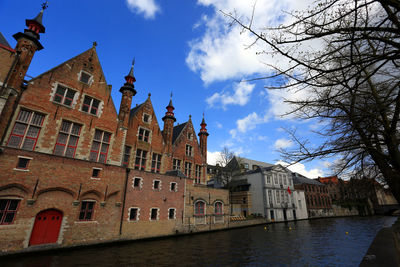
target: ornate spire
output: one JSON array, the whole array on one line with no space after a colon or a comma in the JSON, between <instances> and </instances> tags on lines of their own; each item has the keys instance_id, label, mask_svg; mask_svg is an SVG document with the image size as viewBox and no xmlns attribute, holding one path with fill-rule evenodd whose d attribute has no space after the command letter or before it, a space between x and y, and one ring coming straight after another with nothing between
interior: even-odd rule
<instances>
[{"instance_id":1,"label":"ornate spire","mask_svg":"<svg viewBox=\"0 0 400 267\"><path fill-rule=\"evenodd\" d=\"M126 82L133 85L133 84L136 80L134 76L134 71L135 57L132 62L131 68L127 76L125 76L125 78Z\"/></svg>"},{"instance_id":2,"label":"ornate spire","mask_svg":"<svg viewBox=\"0 0 400 267\"><path fill-rule=\"evenodd\" d=\"M162 119L163 121L167 118L173 119L175 123L176 119L174 116L173 110L175 109L172 102L172 93L171 91L170 100L168 106L166 107L167 111L165 114L165 115Z\"/></svg>"},{"instance_id":3,"label":"ornate spire","mask_svg":"<svg viewBox=\"0 0 400 267\"><path fill-rule=\"evenodd\" d=\"M43 14L44 10L48 8L48 1L46 1L46 2L42 4L42 9L38 15L34 18L29 20L27 18L26 22L26 26L28 26L29 30L30 30L36 33L36 34L43 33L45 32L45 28L42 21L43 19ZM38 37L37 39L39 39Z\"/></svg>"},{"instance_id":4,"label":"ornate spire","mask_svg":"<svg viewBox=\"0 0 400 267\"><path fill-rule=\"evenodd\" d=\"M207 125L204 118L204 113L203 111L203 116L202 121L200 125L201 127L199 135L206 134L208 137L209 133L207 131L207 129L205 128Z\"/></svg>"}]
</instances>

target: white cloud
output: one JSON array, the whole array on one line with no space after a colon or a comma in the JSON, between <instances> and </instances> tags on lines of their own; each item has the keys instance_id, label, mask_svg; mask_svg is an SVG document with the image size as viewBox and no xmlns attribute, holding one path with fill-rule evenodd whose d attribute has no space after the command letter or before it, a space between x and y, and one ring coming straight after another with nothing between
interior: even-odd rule
<instances>
[{"instance_id":1,"label":"white cloud","mask_svg":"<svg viewBox=\"0 0 400 267\"><path fill-rule=\"evenodd\" d=\"M238 105L243 106L248 103L251 94L255 86L254 84L250 84L244 81L242 81L235 86L234 92L233 94L225 93L215 93L210 97L206 99L207 103L211 106L215 106L215 104L220 103L222 104L222 108L224 108L224 110L227 105Z\"/></svg>"},{"instance_id":2,"label":"white cloud","mask_svg":"<svg viewBox=\"0 0 400 267\"><path fill-rule=\"evenodd\" d=\"M152 19L154 18L156 13L161 11L160 6L154 1L156 0L126 0L126 2L131 11L135 13L141 14L147 19Z\"/></svg>"},{"instance_id":3,"label":"white cloud","mask_svg":"<svg viewBox=\"0 0 400 267\"><path fill-rule=\"evenodd\" d=\"M216 127L220 129L224 128L223 127L223 126L220 122L216 122Z\"/></svg>"},{"instance_id":4,"label":"white cloud","mask_svg":"<svg viewBox=\"0 0 400 267\"><path fill-rule=\"evenodd\" d=\"M283 149L291 147L293 144L293 142L291 140L283 138L276 140L274 144L275 149Z\"/></svg>"},{"instance_id":5,"label":"white cloud","mask_svg":"<svg viewBox=\"0 0 400 267\"><path fill-rule=\"evenodd\" d=\"M252 113L251 113L245 117L236 121L237 127L237 129L236 134L238 130L240 133L245 133L250 130L254 129L257 125L262 124L268 122L269 117L268 115L260 116L255 112L254 112Z\"/></svg>"},{"instance_id":6,"label":"white cloud","mask_svg":"<svg viewBox=\"0 0 400 267\"><path fill-rule=\"evenodd\" d=\"M315 178L322 177L324 176L324 172L320 169L316 168L310 169L312 170L307 170L304 164L299 163L295 163L295 164L289 166L288 167L289 164L283 161L279 161L274 164L279 164L283 166L287 166L290 171L300 173L300 174L305 176L308 178Z\"/></svg>"},{"instance_id":7,"label":"white cloud","mask_svg":"<svg viewBox=\"0 0 400 267\"><path fill-rule=\"evenodd\" d=\"M207 151L207 164L213 165L217 164L216 163L220 158L221 153L218 151L213 152Z\"/></svg>"},{"instance_id":8,"label":"white cloud","mask_svg":"<svg viewBox=\"0 0 400 267\"><path fill-rule=\"evenodd\" d=\"M289 64L288 60L274 53L264 53L258 56L255 52L264 51L266 47L261 43L248 48L254 41L254 37L248 32L241 29L237 24L229 25L229 18L225 17L220 10L227 13L235 11L243 22L248 23L253 11L253 4L256 3L255 11L252 23L252 27L257 31L266 26L275 25L293 20L294 19L281 11L298 10L304 10L314 0L265 0L249 1L227 0L198 0L198 4L213 8L213 14L209 15L205 21L204 16L200 23L205 26L205 32L201 37L190 42L190 51L186 59L186 63L192 71L200 73L202 80L207 84L216 81L221 81L233 78L243 77L255 74L261 74L271 70L263 62L274 64L276 63L284 66ZM305 46L300 49L307 49ZM200 26L196 23L196 28ZM314 45L311 49L315 49Z\"/></svg>"}]
</instances>

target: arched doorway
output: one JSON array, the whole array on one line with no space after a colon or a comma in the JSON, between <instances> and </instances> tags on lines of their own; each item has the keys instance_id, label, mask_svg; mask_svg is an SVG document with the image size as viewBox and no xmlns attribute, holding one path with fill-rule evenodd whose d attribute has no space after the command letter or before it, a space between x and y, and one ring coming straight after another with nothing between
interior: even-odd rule
<instances>
[{"instance_id":1,"label":"arched doorway","mask_svg":"<svg viewBox=\"0 0 400 267\"><path fill-rule=\"evenodd\" d=\"M63 215L60 211L52 209L49 210L41 211L36 216L29 244L30 246L33 245L52 243L57 242L60 230Z\"/></svg>"}]
</instances>

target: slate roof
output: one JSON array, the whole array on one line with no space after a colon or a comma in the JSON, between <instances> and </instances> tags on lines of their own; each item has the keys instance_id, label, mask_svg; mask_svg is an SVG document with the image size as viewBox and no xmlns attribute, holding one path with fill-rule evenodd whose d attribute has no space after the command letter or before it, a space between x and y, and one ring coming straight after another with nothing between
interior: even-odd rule
<instances>
[{"instance_id":1,"label":"slate roof","mask_svg":"<svg viewBox=\"0 0 400 267\"><path fill-rule=\"evenodd\" d=\"M293 175L293 184L308 184L319 185L319 186L323 185L323 184L317 181L306 177L297 173L292 173Z\"/></svg>"},{"instance_id":2,"label":"slate roof","mask_svg":"<svg viewBox=\"0 0 400 267\"><path fill-rule=\"evenodd\" d=\"M172 170L168 171L164 174L171 176L175 176L184 178L188 178L179 170Z\"/></svg>"},{"instance_id":3,"label":"slate roof","mask_svg":"<svg viewBox=\"0 0 400 267\"><path fill-rule=\"evenodd\" d=\"M249 168L252 169L252 166L255 165L256 165L262 168L269 167L275 166L273 165L275 164L272 164L264 162L253 160L241 157L240 157L239 161L241 161L241 163L247 163L249 164Z\"/></svg>"},{"instance_id":4,"label":"slate roof","mask_svg":"<svg viewBox=\"0 0 400 267\"><path fill-rule=\"evenodd\" d=\"M173 134L172 143L174 143L177 138L184 128L186 126L187 122L186 121L185 123L178 125L173 128Z\"/></svg>"},{"instance_id":5,"label":"slate roof","mask_svg":"<svg viewBox=\"0 0 400 267\"><path fill-rule=\"evenodd\" d=\"M6 47L11 48L9 44L5 38L0 31L0 44Z\"/></svg>"}]
</instances>

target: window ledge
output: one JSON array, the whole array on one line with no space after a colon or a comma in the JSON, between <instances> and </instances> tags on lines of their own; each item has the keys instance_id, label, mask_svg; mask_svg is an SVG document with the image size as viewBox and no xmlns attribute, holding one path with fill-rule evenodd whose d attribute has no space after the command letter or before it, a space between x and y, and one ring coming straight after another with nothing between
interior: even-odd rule
<instances>
[{"instance_id":1,"label":"window ledge","mask_svg":"<svg viewBox=\"0 0 400 267\"><path fill-rule=\"evenodd\" d=\"M101 178L95 177L91 177L91 179L96 180L101 180Z\"/></svg>"},{"instance_id":2,"label":"window ledge","mask_svg":"<svg viewBox=\"0 0 400 267\"><path fill-rule=\"evenodd\" d=\"M30 169L26 169L14 168L13 170L25 172L28 172L29 170Z\"/></svg>"},{"instance_id":3,"label":"window ledge","mask_svg":"<svg viewBox=\"0 0 400 267\"><path fill-rule=\"evenodd\" d=\"M75 107L75 105L73 105L69 106L64 104L53 101L50 101L54 104L57 105L71 109L74 109Z\"/></svg>"},{"instance_id":4,"label":"window ledge","mask_svg":"<svg viewBox=\"0 0 400 267\"><path fill-rule=\"evenodd\" d=\"M87 224L92 223L99 224L99 222L97 221L74 221L74 224Z\"/></svg>"}]
</instances>

